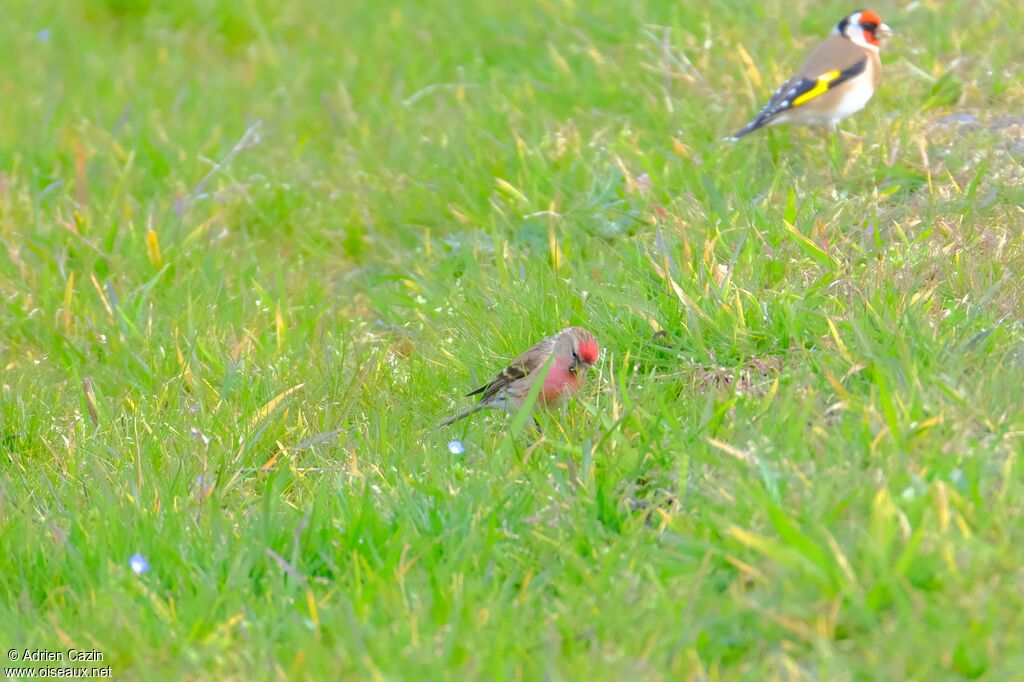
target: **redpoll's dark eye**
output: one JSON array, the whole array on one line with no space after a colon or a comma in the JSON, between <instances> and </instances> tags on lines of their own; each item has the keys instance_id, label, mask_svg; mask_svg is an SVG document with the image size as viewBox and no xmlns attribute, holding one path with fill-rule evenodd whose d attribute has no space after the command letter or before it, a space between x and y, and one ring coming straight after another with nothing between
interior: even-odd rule
<instances>
[{"instance_id":1,"label":"redpoll's dark eye","mask_svg":"<svg viewBox=\"0 0 1024 682\"><path fill-rule=\"evenodd\" d=\"M572 359L574 363L578 363L580 358L578 354L574 349L571 354Z\"/></svg>"}]
</instances>

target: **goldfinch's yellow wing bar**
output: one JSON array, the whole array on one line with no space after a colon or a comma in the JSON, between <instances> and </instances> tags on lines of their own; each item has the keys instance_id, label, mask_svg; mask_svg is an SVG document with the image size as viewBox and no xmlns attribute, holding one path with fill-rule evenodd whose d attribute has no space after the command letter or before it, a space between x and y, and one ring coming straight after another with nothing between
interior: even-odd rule
<instances>
[{"instance_id":1,"label":"goldfinch's yellow wing bar","mask_svg":"<svg viewBox=\"0 0 1024 682\"><path fill-rule=\"evenodd\" d=\"M863 59L843 70L831 70L815 78L803 78L788 83L778 90L753 121L745 128L734 135L733 139L741 137L770 123L784 112L804 105L863 73L867 66L867 59Z\"/></svg>"},{"instance_id":2,"label":"goldfinch's yellow wing bar","mask_svg":"<svg viewBox=\"0 0 1024 682\"><path fill-rule=\"evenodd\" d=\"M816 97L828 91L831 83L840 77L841 73L839 70L832 70L818 77L816 82L812 88L791 101L793 107L799 106Z\"/></svg>"},{"instance_id":3,"label":"goldfinch's yellow wing bar","mask_svg":"<svg viewBox=\"0 0 1024 682\"><path fill-rule=\"evenodd\" d=\"M786 108L798 107L822 95L863 72L868 61L865 59L842 71L833 70L821 75L817 79L804 78L792 87L787 94L788 105Z\"/></svg>"}]
</instances>

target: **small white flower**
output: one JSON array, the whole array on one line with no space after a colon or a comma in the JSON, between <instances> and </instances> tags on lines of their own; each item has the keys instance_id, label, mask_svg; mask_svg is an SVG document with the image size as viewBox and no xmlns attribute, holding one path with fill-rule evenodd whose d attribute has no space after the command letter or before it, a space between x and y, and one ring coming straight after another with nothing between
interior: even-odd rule
<instances>
[{"instance_id":1,"label":"small white flower","mask_svg":"<svg viewBox=\"0 0 1024 682\"><path fill-rule=\"evenodd\" d=\"M448 442L447 447L451 454L457 456L461 455L465 453L465 446L458 440L453 440Z\"/></svg>"},{"instance_id":2,"label":"small white flower","mask_svg":"<svg viewBox=\"0 0 1024 682\"><path fill-rule=\"evenodd\" d=\"M136 575L140 575L148 571L150 567L146 558L141 553L135 553L129 559L129 564L131 568Z\"/></svg>"}]
</instances>

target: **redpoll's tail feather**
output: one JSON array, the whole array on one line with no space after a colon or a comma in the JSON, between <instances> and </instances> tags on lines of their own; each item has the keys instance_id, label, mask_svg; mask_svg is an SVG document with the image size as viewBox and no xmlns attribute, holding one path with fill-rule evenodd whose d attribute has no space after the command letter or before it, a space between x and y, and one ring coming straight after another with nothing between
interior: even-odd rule
<instances>
[{"instance_id":1,"label":"redpoll's tail feather","mask_svg":"<svg viewBox=\"0 0 1024 682\"><path fill-rule=\"evenodd\" d=\"M483 404L477 404L468 408L439 424L439 428L442 427L448 426L468 416L483 408Z\"/></svg>"}]
</instances>

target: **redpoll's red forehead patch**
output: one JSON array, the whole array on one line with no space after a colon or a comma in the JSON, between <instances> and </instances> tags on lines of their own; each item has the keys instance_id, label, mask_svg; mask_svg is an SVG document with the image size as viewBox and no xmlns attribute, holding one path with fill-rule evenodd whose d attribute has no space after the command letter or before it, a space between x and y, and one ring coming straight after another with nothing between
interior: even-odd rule
<instances>
[{"instance_id":1,"label":"redpoll's red forehead patch","mask_svg":"<svg viewBox=\"0 0 1024 682\"><path fill-rule=\"evenodd\" d=\"M580 342L578 351L581 358L586 362L590 364L593 364L597 362L599 355L599 347L597 343L594 339L586 339Z\"/></svg>"}]
</instances>

